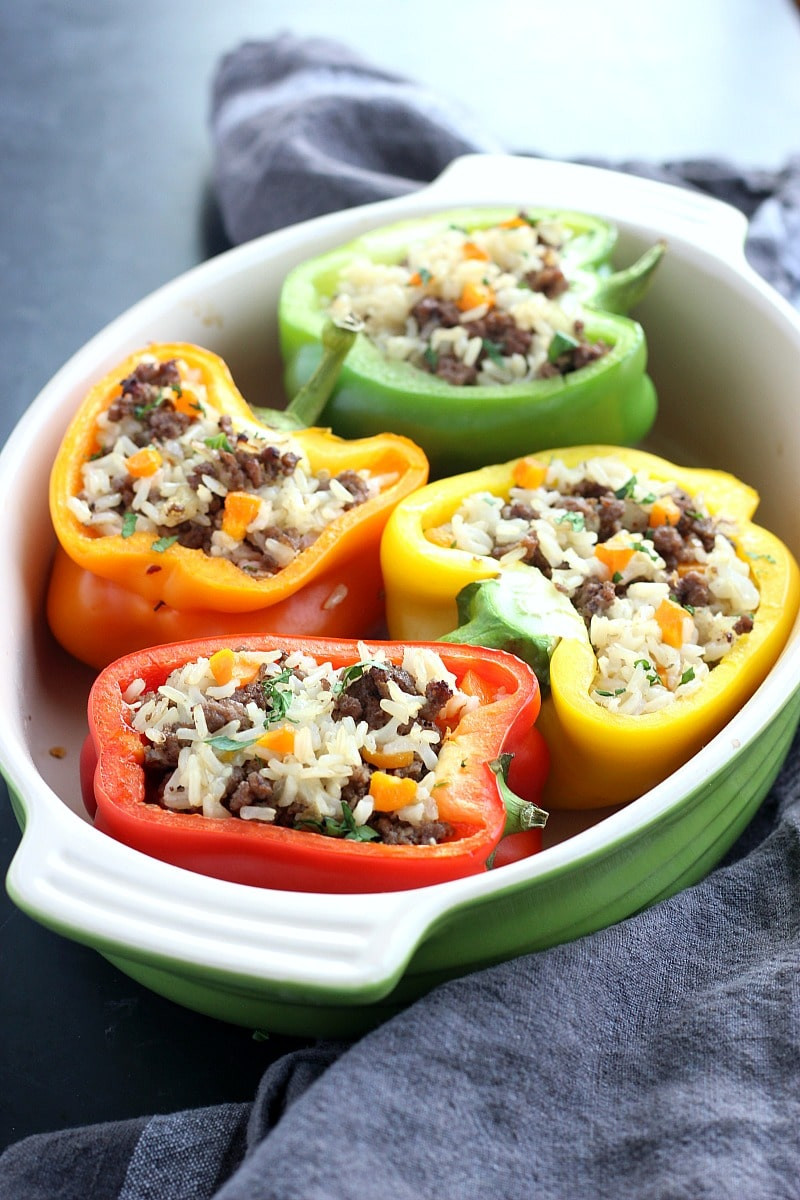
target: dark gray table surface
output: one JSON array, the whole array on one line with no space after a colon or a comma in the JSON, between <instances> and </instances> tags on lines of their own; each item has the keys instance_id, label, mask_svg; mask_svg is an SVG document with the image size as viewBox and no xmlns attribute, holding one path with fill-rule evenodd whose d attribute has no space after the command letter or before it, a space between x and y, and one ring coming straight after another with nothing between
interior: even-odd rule
<instances>
[{"instance_id":1,"label":"dark gray table surface","mask_svg":"<svg viewBox=\"0 0 800 1200\"><path fill-rule=\"evenodd\" d=\"M585 0L554 0L520 9L516 1L495 3L487 26L485 5L463 2L454 27L451 7L413 0L402 6L402 21L379 4L304 2L289 13L282 4L231 0L219 6L164 0L7 0L0 11L0 266L2 273L0 353L4 366L0 442L56 369L98 329L152 289L227 245L207 185L210 157L206 120L209 84L215 60L245 37L271 36L287 27L300 34L338 35L380 65L419 79L479 109L481 120L506 147L560 156L667 159L718 154L747 165L774 167L797 148L800 119L800 22L790 0L677 1L669 9L616 0L599 8ZM55 936L15 909L3 893L0 920L0 984L4 1019L0 1025L0 1146L35 1131L251 1097L265 1065L295 1041L279 1038L256 1042L249 1033L179 1009L128 980L93 952ZM4 873L20 837L3 789L0 799L0 842ZM569 63L559 48L567 29L572 47Z\"/></svg>"}]
</instances>

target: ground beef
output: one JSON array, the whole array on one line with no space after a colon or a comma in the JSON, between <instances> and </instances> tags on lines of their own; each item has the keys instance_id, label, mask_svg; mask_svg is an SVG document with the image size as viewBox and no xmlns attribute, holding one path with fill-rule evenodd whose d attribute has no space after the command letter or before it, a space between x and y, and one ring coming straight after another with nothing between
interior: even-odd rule
<instances>
[{"instance_id":1,"label":"ground beef","mask_svg":"<svg viewBox=\"0 0 800 1200\"><path fill-rule=\"evenodd\" d=\"M571 599L573 605L579 613L588 627L593 615L605 613L616 598L616 590L612 581L608 580L602 581L593 577L588 577L574 593Z\"/></svg>"},{"instance_id":2,"label":"ground beef","mask_svg":"<svg viewBox=\"0 0 800 1200\"><path fill-rule=\"evenodd\" d=\"M684 606L701 607L709 605L711 601L711 592L703 575L695 571L689 571L683 576L678 578L674 589L677 602Z\"/></svg>"},{"instance_id":3,"label":"ground beef","mask_svg":"<svg viewBox=\"0 0 800 1200\"><path fill-rule=\"evenodd\" d=\"M563 294L569 287L569 282L563 272L557 266L546 265L539 269L528 272L524 278L531 290L535 292L543 293L547 298L552 300Z\"/></svg>"},{"instance_id":4,"label":"ground beef","mask_svg":"<svg viewBox=\"0 0 800 1200\"><path fill-rule=\"evenodd\" d=\"M350 493L353 498L352 504L346 504L344 508L349 509L366 501L369 494L368 484L355 470L346 470L335 476L336 480Z\"/></svg>"},{"instance_id":5,"label":"ground beef","mask_svg":"<svg viewBox=\"0 0 800 1200\"><path fill-rule=\"evenodd\" d=\"M690 561L694 559L694 550L688 545L676 526L664 525L656 528L653 532L652 542L655 550L663 559L668 570L674 570L678 563L684 561Z\"/></svg>"},{"instance_id":6,"label":"ground beef","mask_svg":"<svg viewBox=\"0 0 800 1200\"><path fill-rule=\"evenodd\" d=\"M371 666L358 678L354 680L336 697L331 714L336 721L350 715L356 722L365 720L369 729L381 729L390 719L389 715L381 706L381 699L388 699L390 695L388 683L391 678L405 693L416 695L416 687L410 675L400 667L389 663L378 666Z\"/></svg>"},{"instance_id":7,"label":"ground beef","mask_svg":"<svg viewBox=\"0 0 800 1200\"><path fill-rule=\"evenodd\" d=\"M145 741L144 746L144 764L146 768L154 771L173 771L177 765L180 751L186 743L178 738L173 730L163 730L166 735L164 742L156 744Z\"/></svg>"},{"instance_id":8,"label":"ground beef","mask_svg":"<svg viewBox=\"0 0 800 1200\"><path fill-rule=\"evenodd\" d=\"M468 364L452 355L446 354L441 354L436 358L433 373L447 382L456 386L464 386L474 383L478 374L478 367Z\"/></svg>"},{"instance_id":9,"label":"ground beef","mask_svg":"<svg viewBox=\"0 0 800 1200\"><path fill-rule=\"evenodd\" d=\"M521 562L537 567L548 579L552 577L552 566L541 551L539 539L535 531L532 527L521 537L517 544L524 550ZM491 553L494 558L501 558L510 550L508 545L494 546Z\"/></svg>"},{"instance_id":10,"label":"ground beef","mask_svg":"<svg viewBox=\"0 0 800 1200\"><path fill-rule=\"evenodd\" d=\"M528 504L518 501L504 505L501 516L506 520L521 519L531 521L536 520L540 514Z\"/></svg>"},{"instance_id":11,"label":"ground beef","mask_svg":"<svg viewBox=\"0 0 800 1200\"><path fill-rule=\"evenodd\" d=\"M419 711L416 718L417 722L424 727L434 725L439 714L452 696L453 692L449 685L443 680L432 680L427 683L425 690L425 702Z\"/></svg>"},{"instance_id":12,"label":"ground beef","mask_svg":"<svg viewBox=\"0 0 800 1200\"><path fill-rule=\"evenodd\" d=\"M234 769L228 782L225 795L222 802L232 814L237 815L243 807L250 805L269 806L274 802L274 787L272 782L257 771L240 767Z\"/></svg>"},{"instance_id":13,"label":"ground beef","mask_svg":"<svg viewBox=\"0 0 800 1200\"><path fill-rule=\"evenodd\" d=\"M532 341L532 333L519 327L511 314L491 309L483 318L465 323L464 328L470 337L476 337L492 342L503 355L508 356L517 353L524 355L529 352ZM478 358L479 363L487 355L484 348Z\"/></svg>"},{"instance_id":14,"label":"ground beef","mask_svg":"<svg viewBox=\"0 0 800 1200\"><path fill-rule=\"evenodd\" d=\"M231 721L236 720L240 721L240 727L247 727L250 723L244 705L232 698L208 699L203 702L202 709L210 735L217 732Z\"/></svg>"},{"instance_id":15,"label":"ground beef","mask_svg":"<svg viewBox=\"0 0 800 1200\"><path fill-rule=\"evenodd\" d=\"M733 628L733 632L738 635L741 635L752 631L754 624L754 619L752 615L748 614L743 614L737 621Z\"/></svg>"},{"instance_id":16,"label":"ground beef","mask_svg":"<svg viewBox=\"0 0 800 1200\"><path fill-rule=\"evenodd\" d=\"M417 324L421 336L426 337L437 327L453 328L459 324L461 314L455 302L441 299L431 296L424 296L410 311Z\"/></svg>"},{"instance_id":17,"label":"ground beef","mask_svg":"<svg viewBox=\"0 0 800 1200\"><path fill-rule=\"evenodd\" d=\"M180 437L192 423L193 419L190 415L177 411L169 404L161 404L149 411L144 419L142 432L134 439L138 444L149 445L153 440L163 442Z\"/></svg>"},{"instance_id":18,"label":"ground beef","mask_svg":"<svg viewBox=\"0 0 800 1200\"><path fill-rule=\"evenodd\" d=\"M300 457L292 452L281 453L278 447L267 446L257 452L238 448L231 450L220 449L218 458L208 460L195 468L189 478L189 485L196 490L202 482L203 474L216 479L230 491L245 491L259 488L280 478L293 474Z\"/></svg>"},{"instance_id":19,"label":"ground beef","mask_svg":"<svg viewBox=\"0 0 800 1200\"><path fill-rule=\"evenodd\" d=\"M383 814L376 814L367 823L378 832L383 843L393 845L416 845L442 842L452 835L453 829L447 822L437 821L427 822L414 826Z\"/></svg>"}]
</instances>

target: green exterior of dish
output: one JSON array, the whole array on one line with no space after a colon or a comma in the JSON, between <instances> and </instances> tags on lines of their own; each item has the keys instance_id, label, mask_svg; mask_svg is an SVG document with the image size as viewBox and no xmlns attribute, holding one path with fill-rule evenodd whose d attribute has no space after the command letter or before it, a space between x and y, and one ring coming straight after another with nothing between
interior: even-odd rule
<instances>
[{"instance_id":1,"label":"green exterior of dish","mask_svg":"<svg viewBox=\"0 0 800 1200\"><path fill-rule=\"evenodd\" d=\"M726 765L640 828L535 880L522 882L447 912L435 925L395 979L346 993L287 982L256 981L158 958L132 956L47 920L58 932L93 946L123 972L154 991L190 1009L245 1027L292 1035L339 1037L357 1036L386 1019L440 983L508 959L569 941L616 923L702 879L722 859L754 815L769 790L787 754L800 718L800 692L798 688L760 735L732 754Z\"/></svg>"}]
</instances>

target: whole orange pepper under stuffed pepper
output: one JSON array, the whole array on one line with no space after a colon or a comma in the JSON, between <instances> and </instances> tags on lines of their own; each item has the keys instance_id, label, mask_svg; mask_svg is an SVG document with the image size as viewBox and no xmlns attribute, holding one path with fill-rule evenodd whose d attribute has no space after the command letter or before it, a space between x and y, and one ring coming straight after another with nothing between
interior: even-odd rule
<instances>
[{"instance_id":1,"label":"whole orange pepper under stuffed pepper","mask_svg":"<svg viewBox=\"0 0 800 1200\"><path fill-rule=\"evenodd\" d=\"M224 361L207 350L184 343L155 344L130 355L92 388L69 426L56 457L50 480L50 510L58 542L47 602L48 619L56 639L75 656L98 668L139 647L216 633L274 632L356 636L377 628L384 614L378 545L387 517L397 502L427 480L427 459L410 440L390 434L347 442L319 428L280 430L261 424L239 392Z\"/></svg>"}]
</instances>

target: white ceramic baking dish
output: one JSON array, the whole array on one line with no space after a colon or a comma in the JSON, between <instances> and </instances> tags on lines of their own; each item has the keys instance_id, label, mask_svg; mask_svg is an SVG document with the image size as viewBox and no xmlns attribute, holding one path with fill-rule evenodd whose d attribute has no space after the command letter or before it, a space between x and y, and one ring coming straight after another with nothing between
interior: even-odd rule
<instances>
[{"instance_id":1,"label":"white ceramic baking dish","mask_svg":"<svg viewBox=\"0 0 800 1200\"><path fill-rule=\"evenodd\" d=\"M592 168L524 158L470 156L455 162L435 183L411 196L330 215L254 240L191 271L137 304L80 350L34 400L3 451L0 473L0 554L5 565L5 610L0 639L0 760L24 834L7 879L11 896L33 918L100 951L136 979L181 1003L230 1021L303 1035L356 1033L447 977L569 939L618 920L698 879L717 862L753 815L785 757L800 711L799 628L761 688L722 732L670 778L620 811L553 815L542 854L496 872L417 891L370 896L323 896L254 889L202 877L147 858L95 831L81 806L77 766L91 672L56 647L45 624L43 600L54 543L47 507L47 476L63 431L88 386L132 350L149 341L198 341L226 359L242 392L254 403L275 403L280 377L275 315L282 279L292 266L368 229L438 209L480 204L544 205L594 212L619 224L621 262L663 236L670 245L652 291L636 313L649 334L650 370L660 395L660 412L647 447L678 463L722 467L759 489L762 499L757 518L800 555L800 427L796 398L800 373L800 317L747 266L743 252L746 222L735 210L692 192Z\"/></svg>"}]
</instances>

